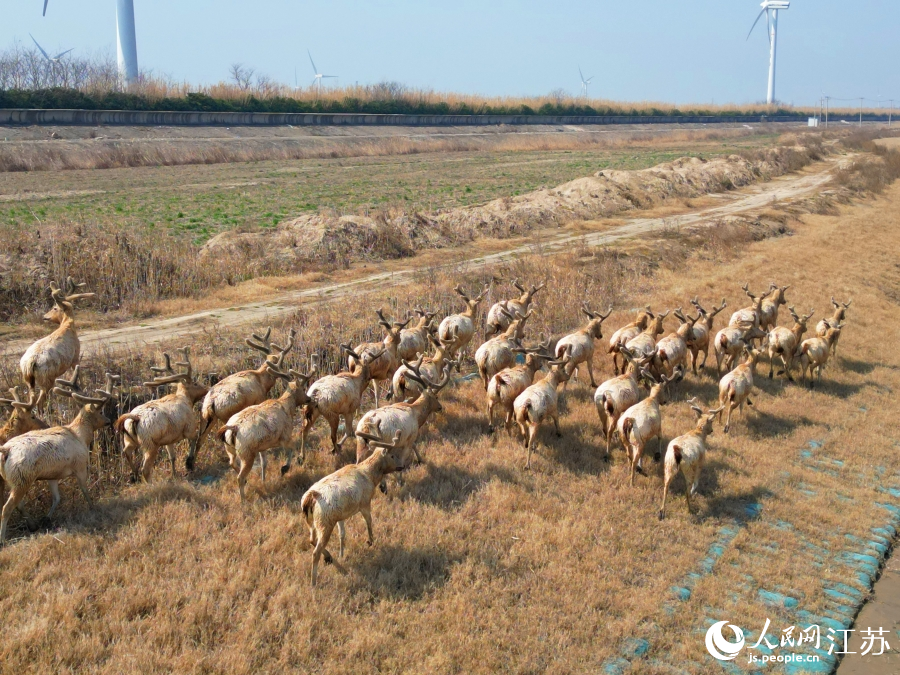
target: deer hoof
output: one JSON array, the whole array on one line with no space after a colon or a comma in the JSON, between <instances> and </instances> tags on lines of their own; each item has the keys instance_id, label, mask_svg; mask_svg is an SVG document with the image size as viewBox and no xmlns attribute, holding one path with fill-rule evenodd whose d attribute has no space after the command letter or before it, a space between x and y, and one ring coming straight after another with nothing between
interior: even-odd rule
<instances>
[{"instance_id":1,"label":"deer hoof","mask_svg":"<svg viewBox=\"0 0 900 675\"><path fill-rule=\"evenodd\" d=\"M333 563L333 559L330 553L326 550L324 551L323 552L323 558L325 563L327 564L331 564Z\"/></svg>"},{"instance_id":2,"label":"deer hoof","mask_svg":"<svg viewBox=\"0 0 900 675\"><path fill-rule=\"evenodd\" d=\"M285 464L284 466L283 464L280 470L282 476L286 475L290 469L290 465L289 464Z\"/></svg>"}]
</instances>

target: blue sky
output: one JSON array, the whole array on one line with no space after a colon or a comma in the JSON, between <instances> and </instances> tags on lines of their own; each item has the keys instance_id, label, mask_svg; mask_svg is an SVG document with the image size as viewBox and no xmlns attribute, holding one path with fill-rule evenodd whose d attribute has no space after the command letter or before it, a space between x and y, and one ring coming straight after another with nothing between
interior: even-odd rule
<instances>
[{"instance_id":1,"label":"blue sky","mask_svg":"<svg viewBox=\"0 0 900 675\"><path fill-rule=\"evenodd\" d=\"M338 74L342 84L395 80L416 87L494 95L542 94L558 88L579 92L578 66L594 77L590 95L618 100L714 103L761 101L765 96L768 56L764 24L744 40L760 6L753 0L596 0L592 1L458 0L452 3L423 0L309 2L302 0L134 0L140 68L198 84L226 80L229 64L240 61L278 80L292 84L296 66L300 84L308 84L313 74L305 52L309 48L322 72ZM777 98L788 103L811 104L824 92L833 96L900 98L900 78L893 59L900 29L900 3L895 0L796 0L780 18ZM0 0L0 47L17 40L30 46L29 31L49 50L76 47L78 53L115 48L115 0L50 0L47 17L41 17L43 0Z\"/></svg>"}]
</instances>

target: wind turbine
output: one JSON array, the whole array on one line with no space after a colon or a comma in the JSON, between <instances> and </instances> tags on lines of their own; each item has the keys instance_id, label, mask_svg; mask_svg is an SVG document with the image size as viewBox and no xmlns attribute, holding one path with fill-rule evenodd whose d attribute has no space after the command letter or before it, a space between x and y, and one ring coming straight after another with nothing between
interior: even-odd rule
<instances>
[{"instance_id":1,"label":"wind turbine","mask_svg":"<svg viewBox=\"0 0 900 675\"><path fill-rule=\"evenodd\" d=\"M136 43L136 37L133 0L117 0L116 8L117 59L119 74L126 87L137 81L139 77ZM43 14L45 17L49 0L44 0Z\"/></svg>"},{"instance_id":2,"label":"wind turbine","mask_svg":"<svg viewBox=\"0 0 900 675\"><path fill-rule=\"evenodd\" d=\"M46 60L54 64L60 63L60 59L64 56L70 52L74 50L74 48L65 51L60 53L53 57L52 57L47 53L30 33L29 34L35 44Z\"/></svg>"},{"instance_id":3,"label":"wind turbine","mask_svg":"<svg viewBox=\"0 0 900 675\"><path fill-rule=\"evenodd\" d=\"M313 60L311 54L308 49L308 55L315 75L311 86L317 87L317 98L321 90L322 79L329 78L336 78L339 76L333 75L325 75L320 73Z\"/></svg>"},{"instance_id":4,"label":"wind turbine","mask_svg":"<svg viewBox=\"0 0 900 675\"><path fill-rule=\"evenodd\" d=\"M766 13L769 42L770 44L770 57L767 96L767 104L772 105L775 99L775 78L776 62L777 30L778 10L788 10L790 4L790 0L764 0L761 4L762 9L751 27L747 37L748 40L761 16Z\"/></svg>"},{"instance_id":5,"label":"wind turbine","mask_svg":"<svg viewBox=\"0 0 900 675\"><path fill-rule=\"evenodd\" d=\"M581 79L582 95L585 98L587 98L587 92L588 86L591 82L594 76L588 77L590 78L585 79L581 70L579 66L579 74Z\"/></svg>"}]
</instances>

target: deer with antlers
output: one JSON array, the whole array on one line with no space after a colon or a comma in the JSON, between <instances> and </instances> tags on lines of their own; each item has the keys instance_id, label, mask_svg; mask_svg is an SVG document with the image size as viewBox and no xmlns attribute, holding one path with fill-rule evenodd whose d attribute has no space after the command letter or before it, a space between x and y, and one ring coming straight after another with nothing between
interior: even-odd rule
<instances>
[{"instance_id":1,"label":"deer with antlers","mask_svg":"<svg viewBox=\"0 0 900 675\"><path fill-rule=\"evenodd\" d=\"M67 425L29 431L8 441L0 447L0 474L11 490L0 517L0 545L6 540L9 520L13 510L20 506L29 488L37 481L47 481L53 500L47 518L51 517L60 503L59 481L74 475L81 491L89 506L93 503L88 491L89 449L96 431L108 425L111 421L101 412L104 406L113 396L113 390L120 377L106 373L106 389L96 391L94 396L86 395L78 384L80 370L77 365L71 380L57 379L52 392L57 395L68 397L81 404L82 408L73 421Z\"/></svg>"},{"instance_id":2,"label":"deer with antlers","mask_svg":"<svg viewBox=\"0 0 900 675\"><path fill-rule=\"evenodd\" d=\"M693 374L698 375L698 355L703 352L703 359L699 366L700 370L704 367L708 356L710 340L713 329L715 317L728 306L724 297L720 306L708 311L699 303L699 299L696 297L690 301L698 313L688 339L688 347L690 351Z\"/></svg>"},{"instance_id":3,"label":"deer with antlers","mask_svg":"<svg viewBox=\"0 0 900 675\"><path fill-rule=\"evenodd\" d=\"M779 307L787 304L784 293L790 286L779 286L775 283L771 283L769 292L765 294L760 304L760 328L765 331L769 331L777 325Z\"/></svg>"},{"instance_id":4,"label":"deer with antlers","mask_svg":"<svg viewBox=\"0 0 900 675\"><path fill-rule=\"evenodd\" d=\"M616 427L620 440L628 455L630 471L630 485L634 486L635 474L647 475L642 467L642 458L646 446L652 438L657 437L657 450L654 458L659 461L662 452L661 415L660 405L664 402L665 390L671 379L664 375L657 379L646 370L642 370L641 377L651 383L650 392L648 397L630 407L620 416Z\"/></svg>"},{"instance_id":5,"label":"deer with antlers","mask_svg":"<svg viewBox=\"0 0 900 675\"><path fill-rule=\"evenodd\" d=\"M347 344L342 344L340 348L348 354L348 361L352 360L350 370L321 377L307 391L308 399L301 431L300 453L299 464L305 460L305 445L307 434L319 417L325 418L329 424L333 454L340 453L342 444L353 431L353 423L355 415L361 404L362 396L371 379L370 363L381 355L381 351L371 352L364 355L358 354ZM285 463L281 469L282 476L289 470L293 454L293 444ZM344 422L345 434L339 441L337 435L341 417Z\"/></svg>"},{"instance_id":6,"label":"deer with antlers","mask_svg":"<svg viewBox=\"0 0 900 675\"><path fill-rule=\"evenodd\" d=\"M447 345L449 356L457 362L457 372L461 367L461 363L467 351L468 346L475 332L474 320L476 315L478 306L490 289L489 283L475 299L470 299L459 284L453 289L462 298L466 305L466 309L460 313L447 316L441 322L438 329L438 338L442 343Z\"/></svg>"},{"instance_id":7,"label":"deer with antlers","mask_svg":"<svg viewBox=\"0 0 900 675\"><path fill-rule=\"evenodd\" d=\"M413 311L419 318L418 322L413 327L403 328L400 332L400 340L397 350L399 359L413 360L428 350L431 338L436 329L432 322L437 313L427 311L417 306Z\"/></svg>"},{"instance_id":8,"label":"deer with antlers","mask_svg":"<svg viewBox=\"0 0 900 675\"><path fill-rule=\"evenodd\" d=\"M515 310L507 313L512 321L503 333L492 338L480 345L475 354L475 360L485 391L491 378L499 372L515 363L515 354L512 350L521 345L521 341L524 337L525 324L528 318L533 315L535 309L531 308L525 315Z\"/></svg>"},{"instance_id":9,"label":"deer with antlers","mask_svg":"<svg viewBox=\"0 0 900 675\"><path fill-rule=\"evenodd\" d=\"M48 426L45 422L35 416L33 411L37 401L37 395L34 390L30 391L28 401L22 401L18 388L14 387L8 390L12 398L10 399L0 398L0 405L10 406L12 411L6 423L0 428L0 446L15 437L27 432L47 428Z\"/></svg>"},{"instance_id":10,"label":"deer with antlers","mask_svg":"<svg viewBox=\"0 0 900 675\"><path fill-rule=\"evenodd\" d=\"M307 385L316 372L314 367L308 375L292 369L288 371L291 379L283 394L278 399L271 399L248 407L233 415L217 433L217 437L224 442L230 465L238 474L238 485L241 501L245 500L244 488L249 474L257 457L261 455L261 478L264 484L266 479L267 451L274 448L292 448L296 443L292 437L294 419L297 409L309 402Z\"/></svg>"},{"instance_id":11,"label":"deer with antlers","mask_svg":"<svg viewBox=\"0 0 900 675\"><path fill-rule=\"evenodd\" d=\"M568 365L572 359L568 350L563 358L547 362L551 369L542 379L526 388L514 401L514 413L527 453L525 469L531 469L530 462L540 426L547 418L552 419L558 437L562 437L558 416L559 385L566 382L570 376L571 370Z\"/></svg>"},{"instance_id":12,"label":"deer with antlers","mask_svg":"<svg viewBox=\"0 0 900 675\"><path fill-rule=\"evenodd\" d=\"M657 314L649 320L646 328L626 343L626 346L633 355L637 358L648 356L656 352L656 342L659 335L663 333L664 329L664 321L671 311L667 310L665 313Z\"/></svg>"},{"instance_id":13,"label":"deer with antlers","mask_svg":"<svg viewBox=\"0 0 900 675\"><path fill-rule=\"evenodd\" d=\"M119 417L114 424L115 430L123 435L123 452L132 470L132 475L136 478L139 472L144 482L149 482L160 447L165 447L170 461L172 478L176 476L174 445L182 440L196 438L198 423L194 408L195 404L207 394L208 388L195 382L189 356L189 346L178 349L184 358L173 365L184 369L179 373L174 372L169 354L164 354L165 366L154 368L155 376L152 381L143 383L145 387L156 388L169 384L176 384L175 392L135 407L132 411Z\"/></svg>"},{"instance_id":14,"label":"deer with antlers","mask_svg":"<svg viewBox=\"0 0 900 675\"><path fill-rule=\"evenodd\" d=\"M413 359L403 359L401 364L395 372L392 383L393 396L396 401L405 401L410 403L416 400L421 394L423 390L421 385L417 379L408 377L409 369L403 364ZM419 360L422 373L432 380L438 380L443 372L445 363L455 367L455 363L447 357L448 346L437 339L433 335L429 335L429 340L433 346L435 352L430 356L420 356Z\"/></svg>"},{"instance_id":15,"label":"deer with antlers","mask_svg":"<svg viewBox=\"0 0 900 675\"><path fill-rule=\"evenodd\" d=\"M779 371L779 375L784 374L789 381L794 381L791 372L795 353L807 328L807 323L814 313L814 309L811 309L809 314L801 317L795 311L794 307L790 306L789 311L795 322L792 328L780 327L776 326L769 331L767 342L767 349L770 362L769 378L773 379L774 369L774 361L776 356L780 357L783 363L783 370Z\"/></svg>"},{"instance_id":16,"label":"deer with antlers","mask_svg":"<svg viewBox=\"0 0 900 675\"><path fill-rule=\"evenodd\" d=\"M54 281L50 285L51 296L54 302L53 308L43 316L43 321L58 324L58 328L49 335L33 343L20 359L20 370L23 380L30 390L40 389L36 403L37 410L43 411L46 403L46 395L53 387L56 379L61 377L80 362L80 342L75 327L74 304L76 300L95 297L95 293L77 292L87 284L76 284L70 275L66 281L66 292L58 287Z\"/></svg>"},{"instance_id":17,"label":"deer with antlers","mask_svg":"<svg viewBox=\"0 0 900 675\"><path fill-rule=\"evenodd\" d=\"M376 311L379 325L385 330L385 336L382 342L367 342L357 345L350 354L348 361L350 368L354 367L360 356L368 355L371 382L374 393L376 409L379 404L378 383L384 381L391 381L394 373L400 363L400 357L398 352L401 331L410 323L411 319L408 319L404 322L389 322L385 317L381 308ZM388 389L387 399L391 399L391 393Z\"/></svg>"},{"instance_id":18,"label":"deer with antlers","mask_svg":"<svg viewBox=\"0 0 900 675\"><path fill-rule=\"evenodd\" d=\"M686 363L688 352L688 343L697 319L685 316L680 307L672 313L681 322L677 330L662 338L657 342L655 355L652 362L656 372L664 373L672 380L675 376L678 371L678 379L683 378L686 367Z\"/></svg>"},{"instance_id":19,"label":"deer with antlers","mask_svg":"<svg viewBox=\"0 0 900 675\"><path fill-rule=\"evenodd\" d=\"M507 329L512 320L510 316L517 312L523 315L527 313L536 294L545 287L545 282L537 286L533 285L528 290L519 283L518 279L513 279L512 284L522 294L517 298L497 302L491 307L486 318L485 339L501 333Z\"/></svg>"},{"instance_id":20,"label":"deer with antlers","mask_svg":"<svg viewBox=\"0 0 900 675\"><path fill-rule=\"evenodd\" d=\"M608 353L613 355L614 374L619 375L620 371L619 357L622 347L626 346L628 342L637 336L646 329L650 321L656 318L648 304L644 310L639 311L638 315L634 321L619 329L614 332L610 339ZM621 372L625 372L626 364L624 357L621 366Z\"/></svg>"},{"instance_id":21,"label":"deer with antlers","mask_svg":"<svg viewBox=\"0 0 900 675\"><path fill-rule=\"evenodd\" d=\"M723 371L729 372L746 347L752 345L754 340L764 338L767 334L758 327L749 323L730 325L720 330L715 336L713 346L716 359L716 376L720 378Z\"/></svg>"},{"instance_id":22,"label":"deer with antlers","mask_svg":"<svg viewBox=\"0 0 900 675\"><path fill-rule=\"evenodd\" d=\"M744 346L745 361L721 378L719 385L719 395L720 409L719 416L721 420L722 411L727 407L725 426L722 431L728 435L730 428L731 412L738 407L743 419L743 406L746 401L748 406L754 406L750 396L754 387L754 378L760 352L752 347Z\"/></svg>"},{"instance_id":23,"label":"deer with antlers","mask_svg":"<svg viewBox=\"0 0 900 675\"><path fill-rule=\"evenodd\" d=\"M537 347L531 348L515 347L513 353L525 355L525 360L523 364L511 366L494 375L490 380L487 391L487 412L490 433L494 431L494 413L497 408L506 413L504 425L509 434L514 426L514 403L516 399L525 389L533 384L535 373L542 368L544 362L551 360L553 356L549 350L551 338L545 338L541 333L541 342Z\"/></svg>"},{"instance_id":24,"label":"deer with antlers","mask_svg":"<svg viewBox=\"0 0 900 675\"><path fill-rule=\"evenodd\" d=\"M831 302L835 310L831 317L820 320L816 326L816 335L824 339L829 329L843 324L846 316L846 312L852 301L852 299L845 303L838 303L832 295ZM836 357L836 350L840 335L839 331L834 336L830 347L832 355Z\"/></svg>"},{"instance_id":25,"label":"deer with antlers","mask_svg":"<svg viewBox=\"0 0 900 675\"><path fill-rule=\"evenodd\" d=\"M640 386L641 371L652 361L655 355L641 357L639 360L635 360L634 355L623 345L619 351L627 363L625 372L602 383L595 391L594 399L601 425L606 437L606 454L609 455L612 441L620 416L632 406L639 402L641 397Z\"/></svg>"},{"instance_id":26,"label":"deer with antlers","mask_svg":"<svg viewBox=\"0 0 900 675\"><path fill-rule=\"evenodd\" d=\"M568 352L571 357L567 366L573 378L577 380L578 372L578 366L584 362L589 374L591 386L596 387L593 371L593 359L595 350L594 341L602 338L602 322L612 314L612 307L609 308L606 314L592 312L587 303L582 303L581 311L588 317L589 321L584 327L563 337L557 342L555 355L558 360Z\"/></svg>"},{"instance_id":27,"label":"deer with antlers","mask_svg":"<svg viewBox=\"0 0 900 675\"><path fill-rule=\"evenodd\" d=\"M332 562L332 557L326 548L334 528L338 528L341 558L344 554L345 521L357 513L361 513L367 525L367 545L372 546L374 542L371 514L371 503L376 487L383 484L385 476L401 469L391 452L397 449L400 439L396 436L390 443L381 436L364 436L366 442L378 448L362 462L346 466L318 481L308 489L301 499L301 509L309 530L312 553L311 585L316 586L319 559L324 556L326 563Z\"/></svg>"},{"instance_id":28,"label":"deer with antlers","mask_svg":"<svg viewBox=\"0 0 900 675\"><path fill-rule=\"evenodd\" d=\"M740 309L734 312L729 321L729 326L739 326L748 325L756 328L760 328L761 318L761 307L765 297L764 295L756 296L749 289L749 284L745 284L741 286L745 293L752 301L751 305Z\"/></svg>"},{"instance_id":29,"label":"deer with antlers","mask_svg":"<svg viewBox=\"0 0 900 675\"><path fill-rule=\"evenodd\" d=\"M809 372L809 385L812 389L814 385L812 377L815 371L816 381L820 381L822 372L829 359L834 343L839 339L841 330L845 324L841 323L833 326L830 325L823 337L817 336L803 341L795 353L794 358L798 363L801 375L801 381L805 382Z\"/></svg>"},{"instance_id":30,"label":"deer with antlers","mask_svg":"<svg viewBox=\"0 0 900 675\"><path fill-rule=\"evenodd\" d=\"M285 356L294 347L296 332L292 328L289 333L287 344L283 347L270 341L272 329L270 325L262 336L252 332L250 338L245 339L245 343L251 348L265 355L265 359L258 369L241 371L228 376L213 385L206 394L201 405L200 429L197 438L191 445L185 462L187 471L193 471L195 458L205 438L216 421L223 423L241 410L264 401L275 384L280 379L286 382L291 382L291 376L282 369Z\"/></svg>"}]
</instances>

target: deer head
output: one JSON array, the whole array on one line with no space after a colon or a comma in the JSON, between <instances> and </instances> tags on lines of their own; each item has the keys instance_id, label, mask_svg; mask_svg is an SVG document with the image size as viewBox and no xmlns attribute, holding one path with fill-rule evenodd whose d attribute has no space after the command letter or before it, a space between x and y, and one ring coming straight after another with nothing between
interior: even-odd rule
<instances>
[{"instance_id":1,"label":"deer head","mask_svg":"<svg viewBox=\"0 0 900 675\"><path fill-rule=\"evenodd\" d=\"M76 284L72 277L68 276L66 280L66 290L65 292L57 286L55 282L51 282L50 286L51 296L54 302L54 307L42 317L43 321L60 324L68 317L72 317L74 310L73 302L78 299L95 297L96 293L91 293L75 292L87 285L84 283Z\"/></svg>"}]
</instances>

